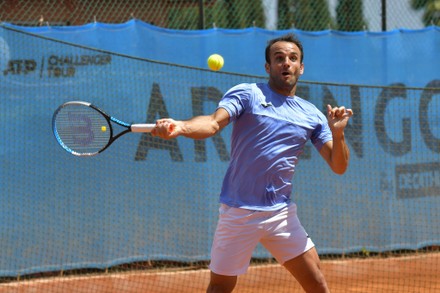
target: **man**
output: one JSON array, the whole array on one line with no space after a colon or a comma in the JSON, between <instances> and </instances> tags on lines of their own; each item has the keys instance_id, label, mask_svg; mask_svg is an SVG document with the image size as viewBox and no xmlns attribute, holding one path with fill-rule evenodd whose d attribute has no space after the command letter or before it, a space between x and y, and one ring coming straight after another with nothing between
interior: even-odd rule
<instances>
[{"instance_id":1,"label":"man","mask_svg":"<svg viewBox=\"0 0 440 293\"><path fill-rule=\"evenodd\" d=\"M254 249L259 241L292 274L307 292L330 292L320 268L319 257L313 243L302 226L297 216L295 203L291 202L292 179L296 164L306 142L310 139L321 155L335 173L342 174L346 171L349 160L349 150L344 139L344 129L353 113L351 109L327 106L327 118L313 105L295 95L298 80L304 71L302 43L293 35L289 34L267 42L265 71L269 74L269 83L240 84L232 88L223 96L215 112L210 115L194 117L185 121L178 121L168 118L158 120L152 134L167 139L183 136L194 139L203 139L213 136L231 122L234 123L231 141L231 160L223 182L220 198L220 215L212 246L210 267L211 277L207 292L232 292L237 282L237 276L246 272Z\"/></svg>"}]
</instances>

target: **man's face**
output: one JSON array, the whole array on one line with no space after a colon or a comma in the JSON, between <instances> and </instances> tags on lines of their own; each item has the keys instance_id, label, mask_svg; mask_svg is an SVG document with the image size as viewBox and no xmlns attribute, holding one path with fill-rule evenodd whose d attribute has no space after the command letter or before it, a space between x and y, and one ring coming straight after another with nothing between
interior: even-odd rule
<instances>
[{"instance_id":1,"label":"man's face","mask_svg":"<svg viewBox=\"0 0 440 293\"><path fill-rule=\"evenodd\" d=\"M265 67L266 71L269 75L270 83L274 90L285 95L289 96L291 91L295 89L298 80L304 71L304 67L301 61L301 52L295 43L280 41L272 45L270 49L270 64L266 62Z\"/></svg>"}]
</instances>

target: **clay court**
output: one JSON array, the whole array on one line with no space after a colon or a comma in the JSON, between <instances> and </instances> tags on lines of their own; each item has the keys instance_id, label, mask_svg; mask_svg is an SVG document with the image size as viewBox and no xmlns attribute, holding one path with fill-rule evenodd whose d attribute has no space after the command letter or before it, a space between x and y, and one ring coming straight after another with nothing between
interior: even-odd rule
<instances>
[{"instance_id":1,"label":"clay court","mask_svg":"<svg viewBox=\"0 0 440 293\"><path fill-rule=\"evenodd\" d=\"M322 267L331 288L332 292L401 292L440 292L440 253L425 253L398 257L339 260L322 260ZM140 292L159 293L175 292L188 293L205 292L209 277L209 271L205 269L198 270L141 272L143 271L80 276L42 278L33 280L5 283L0 285L0 293L8 293L79 292L136 293ZM237 287L234 292L246 293L263 292L304 292L283 268L276 264L251 266L247 274L239 278Z\"/></svg>"}]
</instances>

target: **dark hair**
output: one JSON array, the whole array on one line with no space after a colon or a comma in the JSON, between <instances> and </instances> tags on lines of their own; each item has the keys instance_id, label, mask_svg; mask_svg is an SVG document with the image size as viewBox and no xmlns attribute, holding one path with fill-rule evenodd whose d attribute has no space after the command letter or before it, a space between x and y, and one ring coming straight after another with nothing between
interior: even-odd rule
<instances>
[{"instance_id":1,"label":"dark hair","mask_svg":"<svg viewBox=\"0 0 440 293\"><path fill-rule=\"evenodd\" d=\"M268 41L267 46L265 50L265 58L267 63L270 63L270 50L271 46L277 42L281 41L294 43L300 49L301 55L300 61L303 62L304 56L303 47L301 42L294 34L290 33L274 39Z\"/></svg>"}]
</instances>

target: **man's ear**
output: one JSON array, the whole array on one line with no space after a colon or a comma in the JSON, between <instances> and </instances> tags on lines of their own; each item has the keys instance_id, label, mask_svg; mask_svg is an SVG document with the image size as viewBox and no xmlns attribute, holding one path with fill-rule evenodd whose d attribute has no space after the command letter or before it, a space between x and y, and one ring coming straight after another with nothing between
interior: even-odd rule
<instances>
[{"instance_id":1,"label":"man's ear","mask_svg":"<svg viewBox=\"0 0 440 293\"><path fill-rule=\"evenodd\" d=\"M301 63L300 70L300 71L301 76L304 72L304 63Z\"/></svg>"},{"instance_id":2,"label":"man's ear","mask_svg":"<svg viewBox=\"0 0 440 293\"><path fill-rule=\"evenodd\" d=\"M266 61L265 65L265 69L266 73L268 73L269 75L270 71L270 66Z\"/></svg>"}]
</instances>

